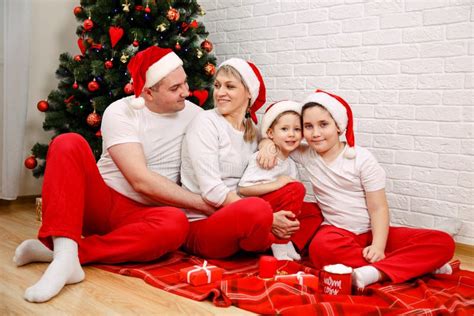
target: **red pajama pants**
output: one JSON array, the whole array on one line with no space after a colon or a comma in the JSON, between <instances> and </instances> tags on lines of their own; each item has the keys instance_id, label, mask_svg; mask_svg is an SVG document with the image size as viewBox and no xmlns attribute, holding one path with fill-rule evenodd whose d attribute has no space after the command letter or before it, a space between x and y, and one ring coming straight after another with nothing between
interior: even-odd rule
<instances>
[{"instance_id":1,"label":"red pajama pants","mask_svg":"<svg viewBox=\"0 0 474 316\"><path fill-rule=\"evenodd\" d=\"M302 203L305 191L302 183L296 182L261 197L251 197L242 199L220 209L206 219L192 222L190 224L190 230L185 245L185 249L190 252L208 258L223 258L231 256L241 250L259 252L267 250L277 239L271 232L273 220L273 212L281 210L288 210L299 214L297 218L300 222L300 229L293 235L291 239L299 249L302 249L311 238L322 221L321 213L316 205L311 203Z\"/></svg>"},{"instance_id":2,"label":"red pajama pants","mask_svg":"<svg viewBox=\"0 0 474 316\"><path fill-rule=\"evenodd\" d=\"M190 223L190 230L184 246L187 251L206 258L226 258L236 253L240 250L252 252L260 252L268 249L274 241L274 237L271 232L273 218L271 206L263 199L256 197L250 197L239 200L221 208L207 218Z\"/></svg>"},{"instance_id":3,"label":"red pajama pants","mask_svg":"<svg viewBox=\"0 0 474 316\"><path fill-rule=\"evenodd\" d=\"M316 234L309 247L310 259L319 269L326 265L340 263L356 268L362 266L371 265L383 272L396 284L430 272L440 267L451 259L454 253L454 241L451 236L441 231L402 227L390 227L385 252L385 259L371 264L362 257L362 250L372 243L372 232L357 235L344 229L329 225L323 225Z\"/></svg>"},{"instance_id":4,"label":"red pajama pants","mask_svg":"<svg viewBox=\"0 0 474 316\"><path fill-rule=\"evenodd\" d=\"M77 242L79 247L79 257L81 264L94 262L113 263L132 261L142 262L156 259L168 252L178 249L184 241L189 227L185 214L179 209L172 207L156 207L140 204L118 193L106 185L98 170L93 154L87 142L78 134L69 133L58 136L51 142L48 153L42 192L43 202L43 219L38 238L47 246L52 249L52 237L67 237Z\"/></svg>"},{"instance_id":5,"label":"red pajama pants","mask_svg":"<svg viewBox=\"0 0 474 316\"><path fill-rule=\"evenodd\" d=\"M300 229L292 235L290 239L299 250L302 250L311 239L323 220L323 218L318 206L314 203L303 202L306 191L304 185L300 182L292 182L280 189L264 195L260 197L272 205L273 212L277 212L282 210L291 211L296 215L296 219L300 222ZM275 243L286 243L289 241L276 238Z\"/></svg>"}]
</instances>

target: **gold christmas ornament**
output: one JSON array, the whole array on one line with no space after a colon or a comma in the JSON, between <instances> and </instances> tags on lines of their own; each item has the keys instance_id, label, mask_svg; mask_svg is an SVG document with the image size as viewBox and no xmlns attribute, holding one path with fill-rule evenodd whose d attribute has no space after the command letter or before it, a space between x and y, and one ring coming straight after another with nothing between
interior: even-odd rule
<instances>
[{"instance_id":1,"label":"gold christmas ornament","mask_svg":"<svg viewBox=\"0 0 474 316\"><path fill-rule=\"evenodd\" d=\"M196 49L196 54L197 58L201 58L203 56L203 52L199 49Z\"/></svg>"},{"instance_id":2,"label":"gold christmas ornament","mask_svg":"<svg viewBox=\"0 0 474 316\"><path fill-rule=\"evenodd\" d=\"M128 59L128 56L126 54L122 54L121 58L120 56L120 60L122 63L126 63Z\"/></svg>"},{"instance_id":3,"label":"gold christmas ornament","mask_svg":"<svg viewBox=\"0 0 474 316\"><path fill-rule=\"evenodd\" d=\"M167 25L164 23L159 24L156 28L156 31L160 32L164 32L167 28Z\"/></svg>"},{"instance_id":4,"label":"gold christmas ornament","mask_svg":"<svg viewBox=\"0 0 474 316\"><path fill-rule=\"evenodd\" d=\"M129 4L128 0L125 0L125 2L123 5L122 3L123 11L128 13L130 10L130 2Z\"/></svg>"}]
</instances>

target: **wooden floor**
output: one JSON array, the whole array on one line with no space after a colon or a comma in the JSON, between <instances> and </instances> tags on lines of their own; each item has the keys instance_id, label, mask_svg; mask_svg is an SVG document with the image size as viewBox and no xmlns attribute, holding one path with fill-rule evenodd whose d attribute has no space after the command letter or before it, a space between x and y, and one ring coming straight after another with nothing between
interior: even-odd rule
<instances>
[{"instance_id":1,"label":"wooden floor","mask_svg":"<svg viewBox=\"0 0 474 316\"><path fill-rule=\"evenodd\" d=\"M55 315L59 314L78 315L124 315L133 314L146 315L150 314L165 315L253 315L248 312L234 307L226 308L218 308L213 306L211 302L198 302L165 292L146 284L140 279L122 276L107 272L91 267L85 267L86 280L79 284L66 286L59 295L47 303L37 304L29 303L23 300L22 296L26 288L36 282L47 267L46 263L31 264L21 267L16 267L12 261L15 248L22 241L29 238L35 238L39 226L39 222L35 220L34 204L29 200L22 202L10 203L0 202L0 315ZM474 258L473 247L458 245L455 257L461 260L461 268L474 271Z\"/></svg>"},{"instance_id":2,"label":"wooden floor","mask_svg":"<svg viewBox=\"0 0 474 316\"><path fill-rule=\"evenodd\" d=\"M198 302L175 295L153 287L147 284L140 279L113 274L93 267L85 267L86 280L78 284L66 286L59 295L48 302L40 304L27 303L23 298L24 290L37 281L47 267L47 263L36 263L17 268L12 260L17 245L22 241L29 238L35 238L40 224L35 218L34 203L10 204L0 201L0 315L56 315L60 314L75 315L227 315L254 315L254 314L235 307L223 308L216 307L210 302Z\"/></svg>"}]
</instances>

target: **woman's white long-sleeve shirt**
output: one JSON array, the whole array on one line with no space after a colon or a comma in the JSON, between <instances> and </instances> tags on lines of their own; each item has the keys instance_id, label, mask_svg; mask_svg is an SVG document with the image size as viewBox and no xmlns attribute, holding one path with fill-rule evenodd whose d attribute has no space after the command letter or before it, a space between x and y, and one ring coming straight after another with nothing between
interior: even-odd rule
<instances>
[{"instance_id":1,"label":"woman's white long-sleeve shirt","mask_svg":"<svg viewBox=\"0 0 474 316\"><path fill-rule=\"evenodd\" d=\"M237 186L246 168L250 158L257 148L257 141L245 142L243 138L244 133L233 128L231 124L215 109L199 113L187 128L182 148L181 182L183 187L192 192L200 194L207 202L216 207L221 206L229 192L237 190Z\"/></svg>"}]
</instances>

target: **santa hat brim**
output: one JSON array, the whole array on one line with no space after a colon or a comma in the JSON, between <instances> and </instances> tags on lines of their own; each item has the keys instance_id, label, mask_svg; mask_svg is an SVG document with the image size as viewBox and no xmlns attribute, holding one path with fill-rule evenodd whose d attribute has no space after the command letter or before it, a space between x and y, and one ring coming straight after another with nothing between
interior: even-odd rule
<instances>
[{"instance_id":1,"label":"santa hat brim","mask_svg":"<svg viewBox=\"0 0 474 316\"><path fill-rule=\"evenodd\" d=\"M278 116L282 113L289 111L292 111L301 114L301 108L302 108L301 104L293 101L279 101L270 105L267 109L263 117L261 125L261 134L262 138L267 138L267 132L270 127Z\"/></svg>"}]
</instances>

